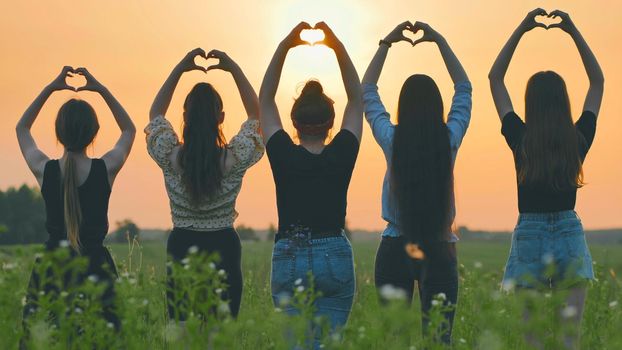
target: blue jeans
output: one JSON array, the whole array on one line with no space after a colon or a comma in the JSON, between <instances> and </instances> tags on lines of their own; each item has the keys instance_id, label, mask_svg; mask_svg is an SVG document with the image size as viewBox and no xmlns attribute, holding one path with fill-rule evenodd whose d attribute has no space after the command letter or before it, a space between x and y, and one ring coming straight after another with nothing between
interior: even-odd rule
<instances>
[{"instance_id":1,"label":"blue jeans","mask_svg":"<svg viewBox=\"0 0 622 350\"><path fill-rule=\"evenodd\" d=\"M593 279L592 259L586 242L582 224L577 214L573 211L564 211L549 213L521 213L512 238L510 254L506 265L503 283L505 290L513 287L526 288L548 288L569 287L578 283Z\"/></svg>"},{"instance_id":2,"label":"blue jeans","mask_svg":"<svg viewBox=\"0 0 622 350\"><path fill-rule=\"evenodd\" d=\"M294 305L290 304L296 289L302 286L306 289L310 287L309 272L313 275L314 292L322 294L314 301L315 316L323 317L328 321L331 331L335 331L347 322L352 306L355 289L355 278L352 248L347 238L343 236L315 239L282 239L276 242L273 249L271 279L272 296L274 304L288 314L293 315L299 312ZM315 332L315 348L319 346L321 335L316 328Z\"/></svg>"}]
</instances>

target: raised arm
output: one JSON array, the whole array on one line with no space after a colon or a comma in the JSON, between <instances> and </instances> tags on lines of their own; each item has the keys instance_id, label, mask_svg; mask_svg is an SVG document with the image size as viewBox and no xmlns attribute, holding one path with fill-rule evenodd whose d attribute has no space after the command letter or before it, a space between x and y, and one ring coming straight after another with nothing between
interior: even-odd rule
<instances>
[{"instance_id":1,"label":"raised arm","mask_svg":"<svg viewBox=\"0 0 622 350\"><path fill-rule=\"evenodd\" d=\"M378 48L363 77L362 82L364 84L372 84L377 85L381 73L388 53L388 49L392 46L391 45L400 41L405 41L414 46L414 42L402 34L406 30L413 31L413 25L408 21L401 23L382 40L381 40Z\"/></svg>"},{"instance_id":2,"label":"raised arm","mask_svg":"<svg viewBox=\"0 0 622 350\"><path fill-rule=\"evenodd\" d=\"M304 22L300 22L278 46L265 73L259 93L260 117L261 126L264 142L267 143L273 134L282 129L282 125L279 112L275 100L276 95L286 55L291 48L301 45L306 45L310 44L300 38L301 31L307 29L312 29L308 23Z\"/></svg>"},{"instance_id":3,"label":"raised arm","mask_svg":"<svg viewBox=\"0 0 622 350\"><path fill-rule=\"evenodd\" d=\"M563 20L559 23L550 25L549 28L560 28L571 36L576 45L580 55L589 79L589 88L584 103L583 110L592 112L598 117L604 91L604 75L598 62L592 51L583 37L567 13L559 10L555 10L549 14L549 17L559 17Z\"/></svg>"},{"instance_id":4,"label":"raised arm","mask_svg":"<svg viewBox=\"0 0 622 350\"><path fill-rule=\"evenodd\" d=\"M16 133L21 152L29 168L36 178L40 186L42 183L45 164L50 158L39 149L31 133L31 128L39 114L43 106L52 93L56 91L65 90L75 91L75 89L67 85L65 80L67 76L71 77L74 72L73 68L69 66L64 66L60 74L49 84L45 87L27 109L19 120L16 126Z\"/></svg>"},{"instance_id":5,"label":"raised arm","mask_svg":"<svg viewBox=\"0 0 622 350\"><path fill-rule=\"evenodd\" d=\"M429 25L422 22L416 22L413 27L413 30L416 34L419 30L423 30L423 36L419 39L415 41L413 45L416 45L422 42L432 42L436 43L449 73L453 83L456 84L460 82L468 81L468 77L463 67L444 37Z\"/></svg>"},{"instance_id":6,"label":"raised arm","mask_svg":"<svg viewBox=\"0 0 622 350\"><path fill-rule=\"evenodd\" d=\"M218 59L219 63L208 67L207 70L218 69L231 73L233 77L241 97L246 112L249 119L257 120L259 117L259 104L257 94L240 67L224 52L216 50L211 50L206 57Z\"/></svg>"},{"instance_id":7,"label":"raised arm","mask_svg":"<svg viewBox=\"0 0 622 350\"><path fill-rule=\"evenodd\" d=\"M506 73L510 62L517 46L520 40L525 33L537 27L547 28L544 24L535 21L535 17L547 15L545 10L538 8L528 13L525 18L511 36L500 52L491 69L489 76L490 85L493 98L499 116L502 121L507 113L513 111L513 107L504 79Z\"/></svg>"},{"instance_id":8,"label":"raised arm","mask_svg":"<svg viewBox=\"0 0 622 350\"><path fill-rule=\"evenodd\" d=\"M182 74L189 71L196 70L207 72L206 68L197 65L193 62L196 56L207 58L204 50L200 48L196 48L188 53L175 67L157 94L152 104L149 115L151 121L159 115L165 116L171 101L175 89Z\"/></svg>"},{"instance_id":9,"label":"raised arm","mask_svg":"<svg viewBox=\"0 0 622 350\"><path fill-rule=\"evenodd\" d=\"M77 68L76 73L85 77L86 81L86 85L77 89L79 91L90 91L99 93L110 109L121 132L120 136L113 148L102 157L106 165L108 173L110 185L112 186L117 175L124 164L131 150L136 132L136 127L123 107L107 88L100 83L86 68Z\"/></svg>"},{"instance_id":10,"label":"raised arm","mask_svg":"<svg viewBox=\"0 0 622 350\"><path fill-rule=\"evenodd\" d=\"M340 69L348 100L345 109L341 129L346 129L353 133L360 142L362 135L363 102L362 97L362 93L360 80L356 70L344 46L325 22L320 22L315 25L315 29L319 29L324 32L325 37L322 43L329 47L335 52Z\"/></svg>"}]
</instances>

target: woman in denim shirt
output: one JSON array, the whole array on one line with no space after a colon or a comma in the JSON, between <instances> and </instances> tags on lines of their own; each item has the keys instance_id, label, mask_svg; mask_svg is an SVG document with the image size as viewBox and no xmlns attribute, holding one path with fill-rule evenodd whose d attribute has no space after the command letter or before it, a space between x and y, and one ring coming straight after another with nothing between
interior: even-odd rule
<instances>
[{"instance_id":1,"label":"woman in denim shirt","mask_svg":"<svg viewBox=\"0 0 622 350\"><path fill-rule=\"evenodd\" d=\"M425 333L427 329L427 314L435 298L441 299L446 305L457 303L458 279L455 243L458 239L451 231L455 213L453 190L453 168L457 152L468 127L471 115L471 85L463 68L444 38L427 24L404 22L396 27L386 38L380 41L378 49L363 78L365 116L372 130L375 139L381 147L387 162L387 170L384 178L382 196L382 217L387 223L376 257L375 281L382 300L386 300L395 288L411 302L414 291L414 282L417 281L424 316L423 323ZM405 41L415 45L428 41L437 44L453 81L455 92L446 124L443 119L443 102L437 86L429 76L417 74L410 76L404 83L399 98L397 124L393 124L379 97L377 83L390 46L400 41ZM442 341L449 344L454 313L453 309L444 314L448 322L439 332ZM423 30L423 37L413 42L403 35L404 31L418 32Z\"/></svg>"},{"instance_id":2,"label":"woman in denim shirt","mask_svg":"<svg viewBox=\"0 0 622 350\"><path fill-rule=\"evenodd\" d=\"M502 49L489 74L492 93L497 110L502 122L502 133L513 153L517 175L519 218L513 236L511 250L505 270L503 285L505 289L563 289L568 291L567 302L571 317L562 318L569 323L567 330L573 330L561 340L567 348L575 348L579 345L578 330L586 295L586 283L594 278L591 256L586 243L581 221L574 210L577 189L583 185L582 164L594 138L597 118L603 95L604 77L596 58L569 16L558 9L548 14L544 9L535 9L527 15ZM575 124L572 119L568 94L563 78L553 71L535 73L528 81L525 96L525 123L521 120L515 112L504 81L504 77L514 52L523 34L537 27L548 29L559 28L570 35L576 44L588 75L590 84L581 116ZM562 22L547 26L534 20L536 16L560 17ZM535 347L543 347L536 339L528 337L528 342ZM525 311L525 319L529 319L529 314Z\"/></svg>"},{"instance_id":3,"label":"woman in denim shirt","mask_svg":"<svg viewBox=\"0 0 622 350\"><path fill-rule=\"evenodd\" d=\"M286 55L290 49L300 45L309 44L300 39L300 31L312 28L309 24L301 22L279 45L266 72L260 91L261 127L275 183L279 221L272 259L271 287L274 304L289 314L300 312L289 302L296 290L304 290L312 285L320 295L314 299L315 319L325 319L332 332L346 323L352 306L355 288L353 257L350 243L343 233L347 203L347 191L358 152L362 129L363 108L359 77L345 48L328 26L323 21L314 27L323 31L326 37L322 43L334 51L340 68L348 100L345 109L341 129L329 143L327 139L334 122L335 114L332 100L324 94L321 84L312 80L307 83L292 107L291 116L300 144L294 144L291 138L283 129L275 97ZM315 333L314 348L319 348L320 328L314 325ZM313 276L313 285L309 277Z\"/></svg>"}]
</instances>

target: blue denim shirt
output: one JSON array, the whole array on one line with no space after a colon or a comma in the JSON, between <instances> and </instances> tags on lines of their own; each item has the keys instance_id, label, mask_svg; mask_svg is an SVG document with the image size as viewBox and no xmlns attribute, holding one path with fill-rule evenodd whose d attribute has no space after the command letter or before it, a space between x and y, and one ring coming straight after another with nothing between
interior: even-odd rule
<instances>
[{"instance_id":1,"label":"blue denim shirt","mask_svg":"<svg viewBox=\"0 0 622 350\"><path fill-rule=\"evenodd\" d=\"M363 84L363 96L365 108L365 116L372 130L373 136L382 149L386 160L387 166L383 183L382 196L382 218L388 223L382 234L383 236L396 237L400 236L396 204L391 192L390 175L393 140L395 126L390 120L390 116L384 106L378 93L378 87L374 84ZM455 84L452 103L447 120L447 127L449 131L451 152L452 152L452 168L455 161L457 153L470 122L472 105L472 86L468 80ZM452 197L451 222L455 217L455 198ZM454 242L459 238L452 233L449 241Z\"/></svg>"}]
</instances>

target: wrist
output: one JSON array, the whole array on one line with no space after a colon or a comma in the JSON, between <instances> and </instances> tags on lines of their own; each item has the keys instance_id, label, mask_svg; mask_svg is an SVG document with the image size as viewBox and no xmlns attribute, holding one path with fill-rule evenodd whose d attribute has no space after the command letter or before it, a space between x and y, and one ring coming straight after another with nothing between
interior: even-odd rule
<instances>
[{"instance_id":1,"label":"wrist","mask_svg":"<svg viewBox=\"0 0 622 350\"><path fill-rule=\"evenodd\" d=\"M388 39L385 37L384 39L380 39L378 43L379 46L382 47L390 48L392 46L392 42Z\"/></svg>"}]
</instances>

